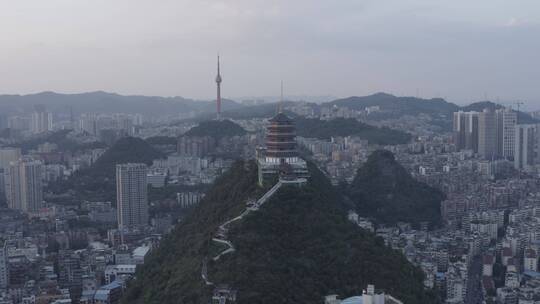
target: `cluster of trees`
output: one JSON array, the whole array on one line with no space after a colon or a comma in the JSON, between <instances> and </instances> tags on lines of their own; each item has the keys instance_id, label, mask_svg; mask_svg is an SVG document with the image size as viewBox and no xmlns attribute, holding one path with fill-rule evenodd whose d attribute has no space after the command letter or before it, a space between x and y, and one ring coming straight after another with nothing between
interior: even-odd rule
<instances>
[{"instance_id":1,"label":"cluster of trees","mask_svg":"<svg viewBox=\"0 0 540 304\"><path fill-rule=\"evenodd\" d=\"M153 136L155 137L150 137L145 139L145 141L151 145L155 146L164 145L176 145L177 143L177 139L176 137L164 136Z\"/></svg>"},{"instance_id":2,"label":"cluster of trees","mask_svg":"<svg viewBox=\"0 0 540 304\"><path fill-rule=\"evenodd\" d=\"M311 177L308 185L302 188L292 186L283 188L258 212L251 214L232 227L229 235L236 248L234 253L222 257L218 263L208 259L208 273L210 280L217 284L226 283L238 290L237 303L319 303L324 295L335 293L345 296L358 295L367 285L372 283L408 303L436 303L438 298L423 288L423 276L421 270L410 264L400 253L385 246L383 240L349 222L341 198L324 175L310 164ZM248 199L260 196L264 190L256 186L256 165L252 162L246 163L238 162L232 169L217 181L206 197L162 243L136 275L129 287L123 303L207 303L213 287L205 286L201 279L201 264L204 258L217 251L211 239L221 223L237 215L243 210Z\"/></svg>"},{"instance_id":3,"label":"cluster of trees","mask_svg":"<svg viewBox=\"0 0 540 304\"><path fill-rule=\"evenodd\" d=\"M297 133L299 136L323 139L329 139L334 136L357 136L371 143L384 145L397 144L403 144L409 142L411 138L410 134L401 131L383 127L381 128L369 125L358 121L354 119L339 118L331 120L310 119L302 118L296 118L295 121L297 129Z\"/></svg>"},{"instance_id":4,"label":"cluster of trees","mask_svg":"<svg viewBox=\"0 0 540 304\"><path fill-rule=\"evenodd\" d=\"M428 222L432 226L440 225L441 220L440 209L440 204L445 195L440 191L414 179L395 159L391 152L384 150L379 150L372 153L365 164L358 170L354 180L348 188L348 195L360 215L367 217L373 217L377 222L385 224L395 224L399 222L408 222L416 226L423 222Z\"/></svg>"},{"instance_id":5,"label":"cluster of trees","mask_svg":"<svg viewBox=\"0 0 540 304\"><path fill-rule=\"evenodd\" d=\"M394 117L398 117L404 115L417 115L421 113L436 115L448 115L455 111L459 110L459 106L455 104L446 101L440 98L425 99L413 97L400 97L384 93L378 93L372 95L360 97L355 96L336 100L328 103L327 105L333 106L334 105L347 107L353 109L362 110L366 107L375 106L379 106L385 112Z\"/></svg>"},{"instance_id":6,"label":"cluster of trees","mask_svg":"<svg viewBox=\"0 0 540 304\"><path fill-rule=\"evenodd\" d=\"M91 166L78 171L67 180L60 180L49 184L48 190L54 194L63 194L67 192L72 196L73 200L78 201L84 200L93 201L107 201L116 202L115 176L116 164L125 163L144 163L150 165L153 160L164 157L162 153L156 150L146 142L140 138L126 137L119 140L110 148Z\"/></svg>"},{"instance_id":7,"label":"cluster of trees","mask_svg":"<svg viewBox=\"0 0 540 304\"><path fill-rule=\"evenodd\" d=\"M201 264L204 258L209 255L212 248L212 238L221 223L239 214L245 207L245 202L250 198L259 196L262 190L257 187L257 173L255 163L239 161L227 172L221 176L197 207L193 208L183 221L179 223L173 232L163 238L159 248L151 253L144 266L137 270L136 279L131 282L122 303L128 304L157 303L161 304L172 303L188 303L197 304L210 302L212 288L205 285L201 278Z\"/></svg>"}]
</instances>

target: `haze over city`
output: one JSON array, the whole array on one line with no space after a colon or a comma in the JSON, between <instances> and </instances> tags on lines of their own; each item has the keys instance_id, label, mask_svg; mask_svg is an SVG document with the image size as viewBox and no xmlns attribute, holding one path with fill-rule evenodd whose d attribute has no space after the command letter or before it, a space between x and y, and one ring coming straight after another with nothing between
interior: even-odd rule
<instances>
[{"instance_id":1,"label":"haze over city","mask_svg":"<svg viewBox=\"0 0 540 304\"><path fill-rule=\"evenodd\" d=\"M540 2L536 0L450 0L267 0L0 0L0 300L0 304L529 304L540 304L540 92L537 84L540 74Z\"/></svg>"},{"instance_id":2,"label":"haze over city","mask_svg":"<svg viewBox=\"0 0 540 304\"><path fill-rule=\"evenodd\" d=\"M466 1L399 0L379 1L323 1L319 0L281 1L244 0L218 1L183 0L179 1L106 0L86 1L52 0L4 1L0 2L0 65L4 72L0 84L0 94L21 94L46 91L75 93L100 90L125 94L157 95L209 99L214 97L213 80L209 75L214 73L216 52L222 55L223 96L229 98L244 96L279 96L279 81L284 80L289 95L328 95L340 97L369 94L382 91L402 96L442 97L459 104L488 99L506 102L522 100L531 111L540 108L540 94L537 83L540 76L540 67L536 57L540 49L540 3L534 0L514 1L490 0Z\"/></svg>"}]
</instances>

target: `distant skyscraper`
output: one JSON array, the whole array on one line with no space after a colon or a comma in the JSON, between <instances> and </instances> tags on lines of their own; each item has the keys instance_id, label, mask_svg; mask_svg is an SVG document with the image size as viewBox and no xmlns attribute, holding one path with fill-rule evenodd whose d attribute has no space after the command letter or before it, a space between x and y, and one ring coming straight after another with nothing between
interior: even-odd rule
<instances>
[{"instance_id":1,"label":"distant skyscraper","mask_svg":"<svg viewBox=\"0 0 540 304\"><path fill-rule=\"evenodd\" d=\"M31 129L32 133L37 134L49 131L52 131L52 113L46 111L45 106L41 105L36 105L35 110L32 114L31 123Z\"/></svg>"},{"instance_id":2,"label":"distant skyscraper","mask_svg":"<svg viewBox=\"0 0 540 304\"><path fill-rule=\"evenodd\" d=\"M3 241L0 245L0 289L7 289L9 286L9 258L7 248L7 241Z\"/></svg>"},{"instance_id":3,"label":"distant skyscraper","mask_svg":"<svg viewBox=\"0 0 540 304\"><path fill-rule=\"evenodd\" d=\"M512 160L514 155L515 146L515 135L516 133L515 129L517 122L517 113L508 107L504 109L500 109L496 111L497 138L497 152L498 156L508 159Z\"/></svg>"},{"instance_id":4,"label":"distant skyscraper","mask_svg":"<svg viewBox=\"0 0 540 304\"><path fill-rule=\"evenodd\" d=\"M9 116L8 119L8 127L15 130L29 130L31 129L32 119L28 117L22 116Z\"/></svg>"},{"instance_id":5,"label":"distant skyscraper","mask_svg":"<svg viewBox=\"0 0 540 304\"><path fill-rule=\"evenodd\" d=\"M39 210L42 206L43 199L42 178L42 173L43 167L41 162L28 158L24 158L20 160L12 163L6 173L5 179L6 195L9 208L21 210L25 212L34 212Z\"/></svg>"},{"instance_id":6,"label":"distant skyscraper","mask_svg":"<svg viewBox=\"0 0 540 304\"><path fill-rule=\"evenodd\" d=\"M479 113L478 124L478 151L479 155L485 159L492 159L497 158L497 146L496 144L497 138L496 121L495 114L492 110L488 109L484 109L484 111Z\"/></svg>"},{"instance_id":7,"label":"distant skyscraper","mask_svg":"<svg viewBox=\"0 0 540 304\"><path fill-rule=\"evenodd\" d=\"M466 137L465 130L466 112L460 111L458 112L454 112L453 121L454 143L455 144L457 149L460 150L465 149L465 139Z\"/></svg>"},{"instance_id":8,"label":"distant skyscraper","mask_svg":"<svg viewBox=\"0 0 540 304\"><path fill-rule=\"evenodd\" d=\"M514 162L514 167L519 170L529 170L539 162L538 155L537 157L539 141L540 134L539 125L535 124L528 124L526 125L516 125L515 129Z\"/></svg>"},{"instance_id":9,"label":"distant skyscraper","mask_svg":"<svg viewBox=\"0 0 540 304\"><path fill-rule=\"evenodd\" d=\"M478 112L470 111L472 112L466 112L460 111L454 113L454 124L453 128L454 132L454 142L458 150L463 150L463 149L475 151L473 152L478 153Z\"/></svg>"},{"instance_id":10,"label":"distant skyscraper","mask_svg":"<svg viewBox=\"0 0 540 304\"><path fill-rule=\"evenodd\" d=\"M5 173L9 171L10 163L19 160L21 156L21 152L20 148L4 147L6 148L0 148L0 196L6 195L5 182Z\"/></svg>"},{"instance_id":11,"label":"distant skyscraper","mask_svg":"<svg viewBox=\"0 0 540 304\"><path fill-rule=\"evenodd\" d=\"M19 160L21 156L21 149L19 148L5 147L4 148L0 148L0 168L6 169L9 168L11 162L14 162Z\"/></svg>"},{"instance_id":12,"label":"distant skyscraper","mask_svg":"<svg viewBox=\"0 0 540 304\"><path fill-rule=\"evenodd\" d=\"M147 166L144 164L129 163L127 164L117 164L116 169L117 203L118 221L118 225L120 229L137 227L138 226L146 226L148 223L148 209L147 186Z\"/></svg>"},{"instance_id":13,"label":"distant skyscraper","mask_svg":"<svg viewBox=\"0 0 540 304\"><path fill-rule=\"evenodd\" d=\"M465 125L466 133L466 149L471 150L475 153L478 153L478 121L479 113L477 112L468 112Z\"/></svg>"},{"instance_id":14,"label":"distant skyscraper","mask_svg":"<svg viewBox=\"0 0 540 304\"><path fill-rule=\"evenodd\" d=\"M217 119L220 119L221 117L221 86L222 78L220 72L220 64L219 55L217 58L217 75L215 80L217 85L217 96L216 100L217 112Z\"/></svg>"},{"instance_id":15,"label":"distant skyscraper","mask_svg":"<svg viewBox=\"0 0 540 304\"><path fill-rule=\"evenodd\" d=\"M78 126L80 131L88 133L92 135L96 135L98 134L97 121L96 115L92 114L82 114L80 117L79 122L79 126Z\"/></svg>"},{"instance_id":16,"label":"distant skyscraper","mask_svg":"<svg viewBox=\"0 0 540 304\"><path fill-rule=\"evenodd\" d=\"M2 114L0 114L0 129L3 129L8 128L8 117L6 115Z\"/></svg>"}]
</instances>

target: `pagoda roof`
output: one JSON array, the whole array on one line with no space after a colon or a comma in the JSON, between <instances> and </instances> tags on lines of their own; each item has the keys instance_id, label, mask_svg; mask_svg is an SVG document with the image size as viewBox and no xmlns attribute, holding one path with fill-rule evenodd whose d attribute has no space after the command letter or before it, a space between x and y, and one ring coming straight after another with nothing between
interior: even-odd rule
<instances>
[{"instance_id":1,"label":"pagoda roof","mask_svg":"<svg viewBox=\"0 0 540 304\"><path fill-rule=\"evenodd\" d=\"M270 122L287 123L292 123L293 121L285 114L281 112L269 120Z\"/></svg>"}]
</instances>

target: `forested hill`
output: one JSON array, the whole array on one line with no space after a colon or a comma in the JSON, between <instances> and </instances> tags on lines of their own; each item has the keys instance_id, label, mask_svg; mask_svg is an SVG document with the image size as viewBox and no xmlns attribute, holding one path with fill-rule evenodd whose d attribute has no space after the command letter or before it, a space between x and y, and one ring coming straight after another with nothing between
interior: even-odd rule
<instances>
[{"instance_id":1,"label":"forested hill","mask_svg":"<svg viewBox=\"0 0 540 304\"><path fill-rule=\"evenodd\" d=\"M408 263L402 254L385 246L382 240L350 223L341 204L341 199L324 175L314 167L310 167L311 177L308 185L300 189L295 187L284 187L258 211L249 215L231 227L229 237L237 251L221 257L217 262L210 261L208 265L208 278L217 284L225 283L238 290L237 303L321 303L323 296L335 293L345 296L358 295L366 285L371 283L410 304L436 303L436 299L423 289L423 276L420 270ZM135 280L131 282L123 303L194 303L208 303L212 288L205 285L201 278L201 265L204 257L220 250L210 241L221 222L239 215L247 199L260 196L263 191L256 186L256 168L253 162L246 164L239 162L227 173L221 177L198 207L168 236L138 271Z\"/></svg>"},{"instance_id":2,"label":"forested hill","mask_svg":"<svg viewBox=\"0 0 540 304\"><path fill-rule=\"evenodd\" d=\"M381 128L363 123L353 119L338 118L331 120L309 119L299 117L295 119L298 134L299 136L323 139L329 139L336 136L357 136L370 142L368 143L385 145L404 144L411 140L411 135L405 132L384 127Z\"/></svg>"},{"instance_id":3,"label":"forested hill","mask_svg":"<svg viewBox=\"0 0 540 304\"><path fill-rule=\"evenodd\" d=\"M379 106L383 111L401 115L417 115L421 113L446 115L459 110L459 106L440 98L424 99L412 97L398 97L390 94L382 93L378 93L372 95L360 97L355 96L336 100L323 105L333 106L333 105L346 107L359 110L372 106Z\"/></svg>"},{"instance_id":4,"label":"forested hill","mask_svg":"<svg viewBox=\"0 0 540 304\"><path fill-rule=\"evenodd\" d=\"M143 163L150 165L153 160L164 157L163 154L155 149L143 139L132 137L126 137L119 140L111 147L93 164L90 167L82 169L76 172L66 180L60 180L49 184L48 190L55 194L63 194L68 189L74 199L78 200L101 201L107 201L116 202L115 176L116 164L127 163Z\"/></svg>"},{"instance_id":5,"label":"forested hill","mask_svg":"<svg viewBox=\"0 0 540 304\"><path fill-rule=\"evenodd\" d=\"M440 211L440 203L444 198L444 194L438 190L415 180L395 159L391 152L384 150L379 150L372 153L362 167L358 169L357 174L349 188L348 194L354 203L360 216L373 217L378 223L389 224L395 224L400 221L411 223L416 226L424 221L428 222L433 226L439 225L441 220Z\"/></svg>"},{"instance_id":6,"label":"forested hill","mask_svg":"<svg viewBox=\"0 0 540 304\"><path fill-rule=\"evenodd\" d=\"M421 114L427 114L432 116L432 123L451 129L452 118L453 112L460 111L481 111L486 108L493 109L493 110L503 108L503 105L488 101L484 101L473 103L469 105L461 107L453 103L447 101L441 98L424 99L415 97L397 96L385 93L377 93L375 94L361 97L355 96L335 100L327 103L321 104L321 106L335 106L346 107L357 110L365 109L367 107L376 106L380 107L380 112L375 112L369 115L373 119L378 119L397 118L405 115L409 115L413 116ZM529 113L519 112L519 123L536 123L539 121L532 117Z\"/></svg>"}]
</instances>

